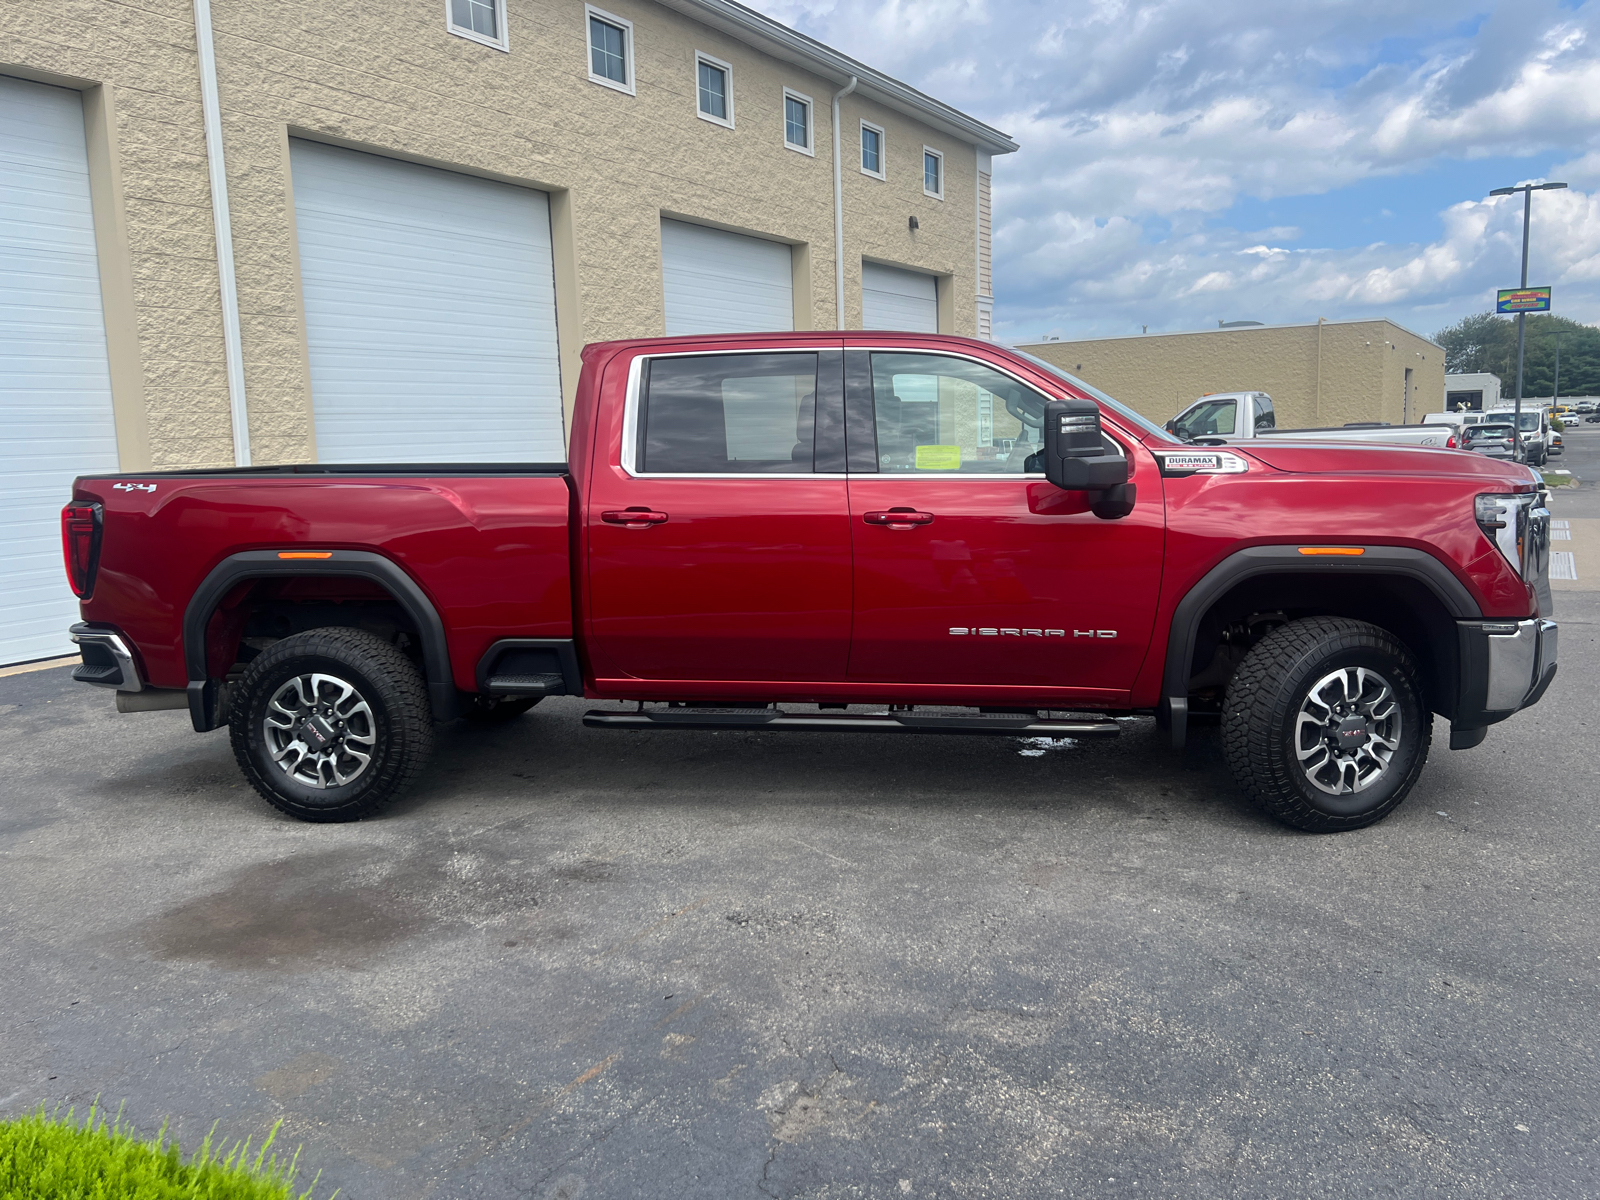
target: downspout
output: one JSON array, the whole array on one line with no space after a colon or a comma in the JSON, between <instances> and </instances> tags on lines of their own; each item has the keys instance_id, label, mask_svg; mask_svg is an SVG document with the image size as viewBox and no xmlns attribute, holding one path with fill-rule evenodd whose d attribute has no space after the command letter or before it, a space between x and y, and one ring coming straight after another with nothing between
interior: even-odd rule
<instances>
[{"instance_id":1,"label":"downspout","mask_svg":"<svg viewBox=\"0 0 1600 1200\"><path fill-rule=\"evenodd\" d=\"M225 365L228 385L235 465L251 466L248 414L242 363L241 328L234 265L217 78L209 0L194 0L195 24L208 171L213 213L216 253L223 316Z\"/></svg>"},{"instance_id":2,"label":"downspout","mask_svg":"<svg viewBox=\"0 0 1600 1200\"><path fill-rule=\"evenodd\" d=\"M858 77L852 75L847 85L832 96L832 121L835 253L836 297L836 328L844 329L845 281L843 246L842 174L842 159L840 126L841 100L855 90L858 84ZM197 4L204 0L196 0Z\"/></svg>"}]
</instances>

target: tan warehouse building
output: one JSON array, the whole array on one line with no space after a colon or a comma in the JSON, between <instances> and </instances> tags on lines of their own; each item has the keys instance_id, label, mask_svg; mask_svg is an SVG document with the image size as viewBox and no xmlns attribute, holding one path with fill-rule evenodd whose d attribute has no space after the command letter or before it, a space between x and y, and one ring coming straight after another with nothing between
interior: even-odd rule
<instances>
[{"instance_id":1,"label":"tan warehouse building","mask_svg":"<svg viewBox=\"0 0 1600 1200\"><path fill-rule=\"evenodd\" d=\"M394 0L381 6L244 0L66 0L0 8L0 181L7 220L0 224L0 492L13 524L0 543L12 567L0 612L0 663L57 652L70 614L53 520L75 472L296 461L560 460L584 343L666 333L889 326L987 337L990 329L989 186L992 157L1017 149L1003 133L729 0Z\"/></svg>"},{"instance_id":2,"label":"tan warehouse building","mask_svg":"<svg viewBox=\"0 0 1600 1200\"><path fill-rule=\"evenodd\" d=\"M1271 394L1280 426L1330 426L1359 421L1418 423L1425 413L1443 409L1445 367L1442 347L1386 319L1291 326L1255 326L1180 333L1024 344L1022 348L1061 366L1161 424L1206 393L1259 390Z\"/></svg>"}]
</instances>

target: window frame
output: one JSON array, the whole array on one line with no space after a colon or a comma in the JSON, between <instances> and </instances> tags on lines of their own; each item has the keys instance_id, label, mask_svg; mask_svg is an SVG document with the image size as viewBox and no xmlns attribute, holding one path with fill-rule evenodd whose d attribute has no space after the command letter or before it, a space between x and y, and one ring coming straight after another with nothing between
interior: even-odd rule
<instances>
[{"instance_id":1,"label":"window frame","mask_svg":"<svg viewBox=\"0 0 1600 1200\"><path fill-rule=\"evenodd\" d=\"M924 158L923 169L923 195L942 201L945 197L945 158L944 153L924 144L923 149ZM933 157L938 163L939 191L930 191L927 186L927 157Z\"/></svg>"},{"instance_id":2,"label":"window frame","mask_svg":"<svg viewBox=\"0 0 1600 1200\"><path fill-rule=\"evenodd\" d=\"M727 357L737 355L768 355L776 353L788 353L820 355L840 349L838 342L819 341L815 344L801 343L786 345L780 350L769 346L749 349L724 349L704 348L688 351L636 355L629 364L624 404L623 425L619 464L626 475L633 479L800 480L847 479L848 472L708 472L694 473L642 472L638 462L638 442L643 366L652 360L685 357Z\"/></svg>"},{"instance_id":3,"label":"window frame","mask_svg":"<svg viewBox=\"0 0 1600 1200\"><path fill-rule=\"evenodd\" d=\"M499 38L490 38L473 30L455 24L453 13L453 0L444 0L447 33L509 54L509 39L506 18L506 0L491 0L495 14L496 27L499 34Z\"/></svg>"},{"instance_id":4,"label":"window frame","mask_svg":"<svg viewBox=\"0 0 1600 1200\"><path fill-rule=\"evenodd\" d=\"M584 19L584 42L589 81L631 96L636 96L636 79L634 63L634 29L632 21L586 3ZM623 35L626 82L619 82L606 76L596 74L593 69L592 23L595 19L621 30Z\"/></svg>"},{"instance_id":5,"label":"window frame","mask_svg":"<svg viewBox=\"0 0 1600 1200\"><path fill-rule=\"evenodd\" d=\"M713 124L730 129L735 128L735 108L732 78L733 70L732 64L702 51L696 50L693 81L696 115L701 119ZM699 103L699 72L702 62L724 71L726 89L725 98L727 113L725 118L710 114L702 110Z\"/></svg>"},{"instance_id":6,"label":"window frame","mask_svg":"<svg viewBox=\"0 0 1600 1200\"><path fill-rule=\"evenodd\" d=\"M868 170L864 163L864 140L858 135L858 148L862 153L858 154L858 166L862 174L886 182L886 134L884 128L862 118L860 122L860 130L872 130L878 136L878 153L879 171Z\"/></svg>"},{"instance_id":7,"label":"window frame","mask_svg":"<svg viewBox=\"0 0 1600 1200\"><path fill-rule=\"evenodd\" d=\"M782 88L783 108L783 143L785 148L815 158L815 107L812 97L785 86ZM803 146L789 141L787 107L791 99L804 105L806 112L806 128L808 143Z\"/></svg>"}]
</instances>

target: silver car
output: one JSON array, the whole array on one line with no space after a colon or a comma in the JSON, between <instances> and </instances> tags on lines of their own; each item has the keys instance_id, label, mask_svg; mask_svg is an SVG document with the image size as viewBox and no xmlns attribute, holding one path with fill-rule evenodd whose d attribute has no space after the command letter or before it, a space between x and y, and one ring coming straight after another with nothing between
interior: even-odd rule
<instances>
[{"instance_id":1,"label":"silver car","mask_svg":"<svg viewBox=\"0 0 1600 1200\"><path fill-rule=\"evenodd\" d=\"M1483 422L1465 427L1466 441L1464 449L1483 454L1489 457L1512 459L1516 458L1517 436L1514 425L1509 422Z\"/></svg>"}]
</instances>

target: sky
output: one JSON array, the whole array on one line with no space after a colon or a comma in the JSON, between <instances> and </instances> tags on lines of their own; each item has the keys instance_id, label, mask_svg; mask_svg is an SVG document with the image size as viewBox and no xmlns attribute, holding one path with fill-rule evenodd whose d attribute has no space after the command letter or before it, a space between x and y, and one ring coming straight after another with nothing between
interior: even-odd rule
<instances>
[{"instance_id":1,"label":"sky","mask_svg":"<svg viewBox=\"0 0 1600 1200\"><path fill-rule=\"evenodd\" d=\"M1017 341L1215 328L1222 319L1284 323L1386 317L1425 335L1493 304L1495 289L1520 282L1522 197L1489 199L1489 190L1532 180L1565 180L1569 190L1535 194L1529 284L1553 286L1556 313L1600 324L1600 0L1293 0L1275 5L1245 0L746 0L760 10L1009 133L1022 149L994 166L996 338Z\"/></svg>"}]
</instances>

